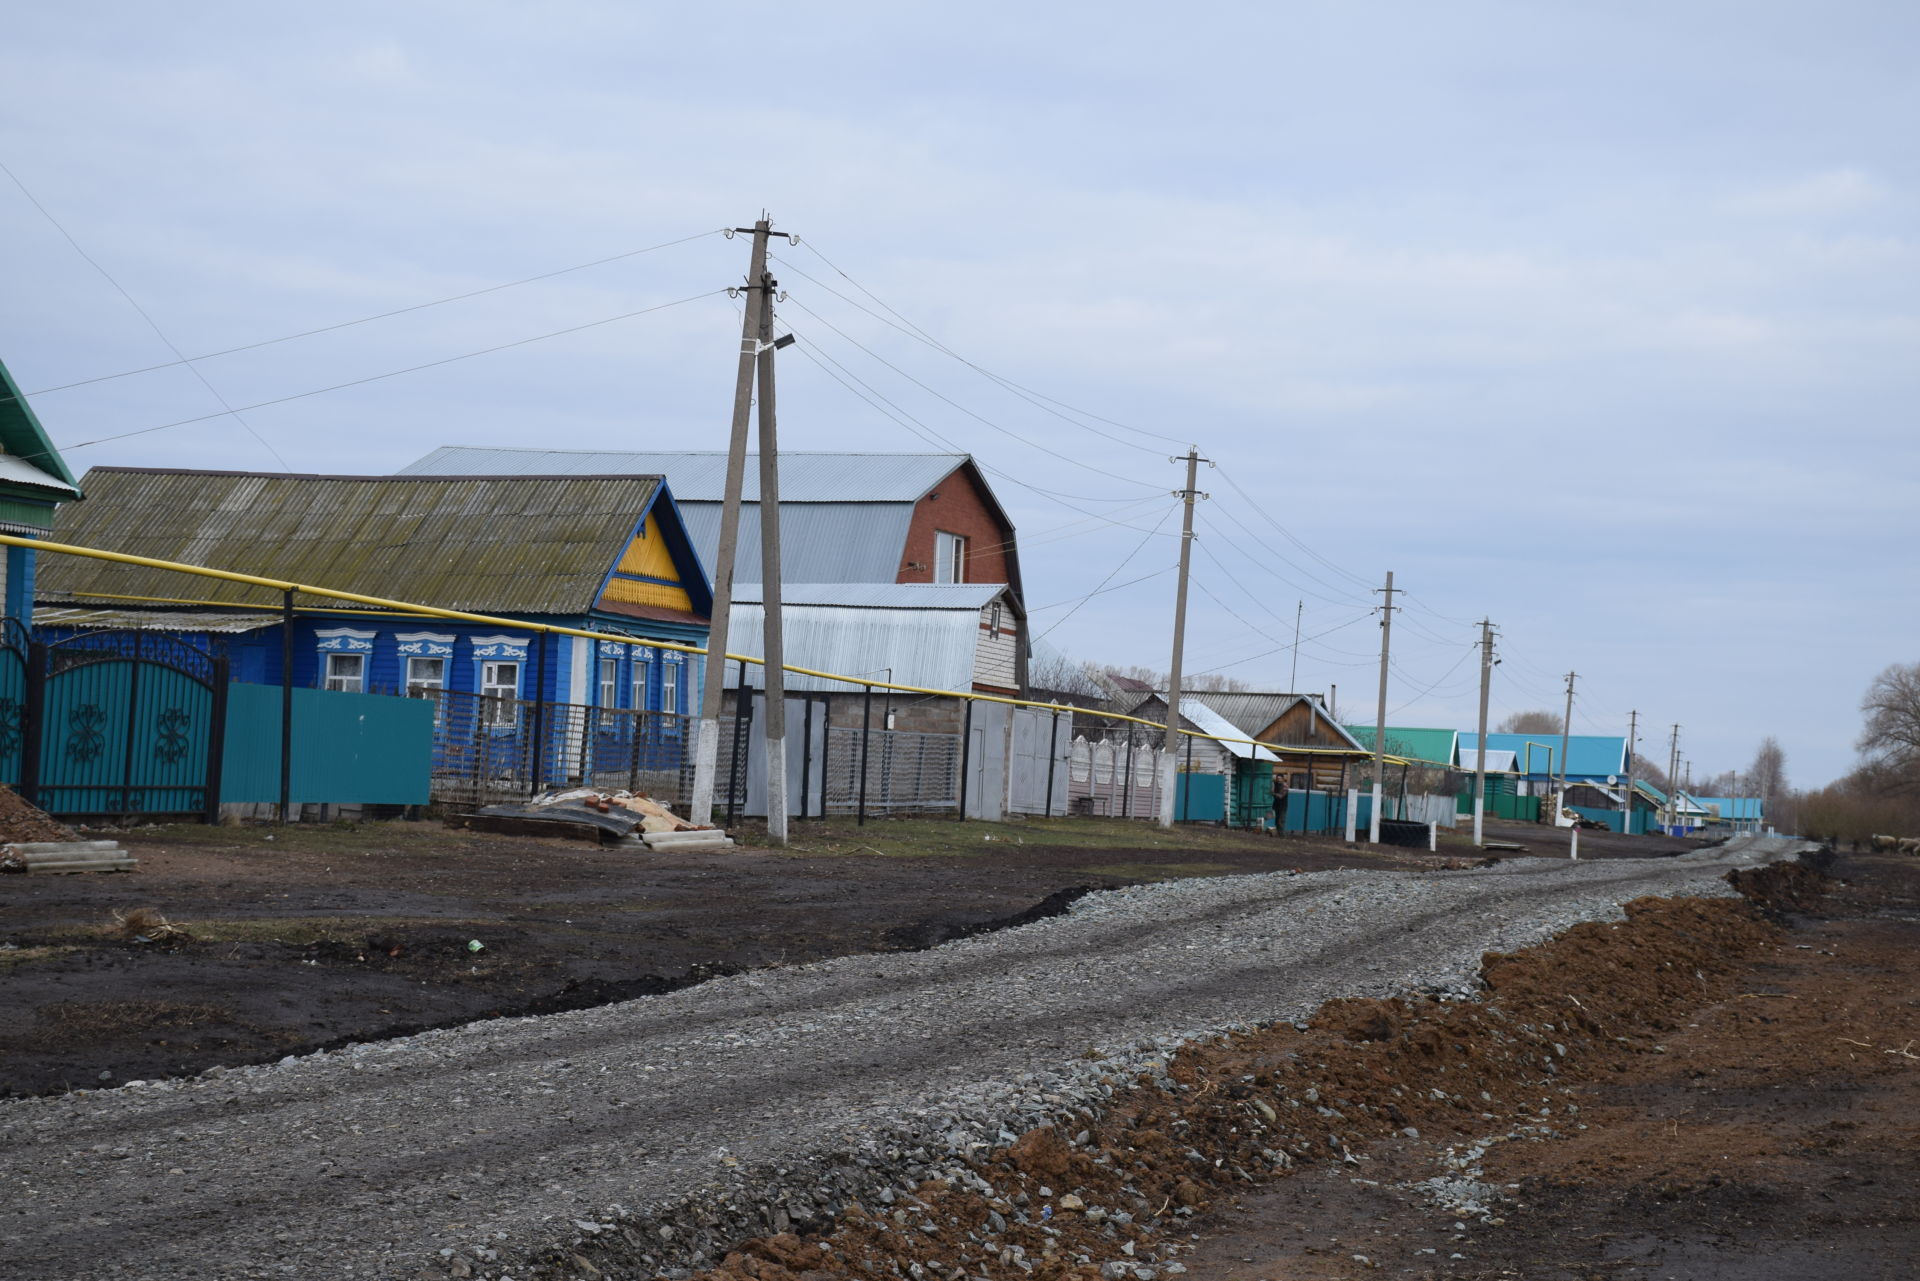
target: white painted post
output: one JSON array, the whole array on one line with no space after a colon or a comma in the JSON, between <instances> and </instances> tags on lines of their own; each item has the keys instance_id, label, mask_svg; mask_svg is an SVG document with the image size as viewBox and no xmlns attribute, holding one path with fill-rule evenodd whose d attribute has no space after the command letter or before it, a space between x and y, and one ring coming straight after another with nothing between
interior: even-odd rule
<instances>
[{"instance_id":1,"label":"white painted post","mask_svg":"<svg viewBox=\"0 0 1920 1281\"><path fill-rule=\"evenodd\" d=\"M1356 787L1348 790L1345 820L1345 841L1350 844L1355 842L1357 829L1357 815L1359 791Z\"/></svg>"},{"instance_id":2,"label":"white painted post","mask_svg":"<svg viewBox=\"0 0 1920 1281\"><path fill-rule=\"evenodd\" d=\"M1371 807L1369 827L1369 843L1379 844L1381 817L1383 802L1383 789L1381 781L1377 779L1372 786Z\"/></svg>"},{"instance_id":3,"label":"white painted post","mask_svg":"<svg viewBox=\"0 0 1920 1281\"><path fill-rule=\"evenodd\" d=\"M1437 852L1437 822L1428 822L1429 829L1429 852Z\"/></svg>"},{"instance_id":4,"label":"white painted post","mask_svg":"<svg viewBox=\"0 0 1920 1281\"><path fill-rule=\"evenodd\" d=\"M1579 831L1581 831L1577 825L1571 829L1570 858L1577 861L1578 857Z\"/></svg>"}]
</instances>

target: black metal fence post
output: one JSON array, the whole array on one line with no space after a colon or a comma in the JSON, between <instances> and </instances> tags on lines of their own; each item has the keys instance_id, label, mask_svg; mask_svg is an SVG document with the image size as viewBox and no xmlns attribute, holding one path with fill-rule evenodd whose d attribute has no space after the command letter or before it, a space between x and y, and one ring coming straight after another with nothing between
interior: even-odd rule
<instances>
[{"instance_id":1,"label":"black metal fence post","mask_svg":"<svg viewBox=\"0 0 1920 1281\"><path fill-rule=\"evenodd\" d=\"M213 661L209 739L206 767L206 785L204 793L204 822L215 825L220 819L222 777L229 678L229 666L226 656L219 656Z\"/></svg>"},{"instance_id":2,"label":"black metal fence post","mask_svg":"<svg viewBox=\"0 0 1920 1281\"><path fill-rule=\"evenodd\" d=\"M278 820L283 826L290 821L293 687L294 595L292 589L283 592L281 661L282 665L281 700L280 771L278 806Z\"/></svg>"},{"instance_id":3,"label":"black metal fence post","mask_svg":"<svg viewBox=\"0 0 1920 1281\"><path fill-rule=\"evenodd\" d=\"M1126 770L1122 785L1122 798L1121 817L1131 818L1131 793L1133 781L1133 765L1134 735L1129 726L1125 758Z\"/></svg>"},{"instance_id":4,"label":"black metal fence post","mask_svg":"<svg viewBox=\"0 0 1920 1281\"><path fill-rule=\"evenodd\" d=\"M47 646L42 642L32 640L28 646L28 654L21 726L22 761L21 794L31 804L40 805L40 780L44 730L44 702L48 668Z\"/></svg>"},{"instance_id":5,"label":"black metal fence post","mask_svg":"<svg viewBox=\"0 0 1920 1281\"><path fill-rule=\"evenodd\" d=\"M122 782L119 790L120 812L123 817L133 813L133 776L141 680L144 658L144 632L136 629L133 634L133 659L129 673L129 686L125 728L125 740L122 767Z\"/></svg>"},{"instance_id":6,"label":"black metal fence post","mask_svg":"<svg viewBox=\"0 0 1920 1281\"><path fill-rule=\"evenodd\" d=\"M1048 767L1044 815L1052 818L1052 804L1058 743L1058 730L1059 714L1057 709L1052 712L1050 728L1050 738L1048 746Z\"/></svg>"},{"instance_id":7,"label":"black metal fence post","mask_svg":"<svg viewBox=\"0 0 1920 1281\"><path fill-rule=\"evenodd\" d=\"M752 714L752 692L748 684L747 662L740 660L737 689L733 739L730 754L729 787L727 805L727 822L730 827L735 823L740 806L740 778L747 742L751 734Z\"/></svg>"},{"instance_id":8,"label":"black metal fence post","mask_svg":"<svg viewBox=\"0 0 1920 1281\"><path fill-rule=\"evenodd\" d=\"M857 825L864 825L866 818L867 784L871 722L872 684L864 685L863 706L863 721L861 735L857 808Z\"/></svg>"},{"instance_id":9,"label":"black metal fence post","mask_svg":"<svg viewBox=\"0 0 1920 1281\"><path fill-rule=\"evenodd\" d=\"M530 796L540 794L545 768L545 745L543 741L546 725L547 632L539 631L535 638L536 655L529 753Z\"/></svg>"},{"instance_id":10,"label":"black metal fence post","mask_svg":"<svg viewBox=\"0 0 1920 1281\"><path fill-rule=\"evenodd\" d=\"M829 766L832 725L831 712L831 693L823 693L821 700L821 734L820 781L822 802L818 814L823 820L827 818L831 783L831 775Z\"/></svg>"},{"instance_id":11,"label":"black metal fence post","mask_svg":"<svg viewBox=\"0 0 1920 1281\"><path fill-rule=\"evenodd\" d=\"M971 727L974 699L963 699L963 722L961 736L959 760L958 818L963 823L967 818L968 787L971 762Z\"/></svg>"},{"instance_id":12,"label":"black metal fence post","mask_svg":"<svg viewBox=\"0 0 1920 1281\"><path fill-rule=\"evenodd\" d=\"M801 775L798 818L805 819L809 817L809 792L811 784L812 749L812 732L814 701L810 696L803 700L802 771Z\"/></svg>"}]
</instances>

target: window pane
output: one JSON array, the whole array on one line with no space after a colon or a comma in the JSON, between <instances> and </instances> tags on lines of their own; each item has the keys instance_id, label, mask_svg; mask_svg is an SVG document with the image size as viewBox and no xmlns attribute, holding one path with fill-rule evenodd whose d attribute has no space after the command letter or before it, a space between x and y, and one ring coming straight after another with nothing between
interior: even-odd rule
<instances>
[{"instance_id":1,"label":"window pane","mask_svg":"<svg viewBox=\"0 0 1920 1281\"><path fill-rule=\"evenodd\" d=\"M435 691L445 688L445 659L437 657L410 657L407 662L406 683L409 695L417 696L428 691Z\"/></svg>"},{"instance_id":2,"label":"window pane","mask_svg":"<svg viewBox=\"0 0 1920 1281\"><path fill-rule=\"evenodd\" d=\"M361 692L364 684L364 656L359 654L328 654L325 672L325 689L346 692Z\"/></svg>"},{"instance_id":3,"label":"window pane","mask_svg":"<svg viewBox=\"0 0 1920 1281\"><path fill-rule=\"evenodd\" d=\"M679 676L680 668L678 663L669 661L662 665L662 678L661 711L670 714L677 714L679 710Z\"/></svg>"},{"instance_id":4,"label":"window pane","mask_svg":"<svg viewBox=\"0 0 1920 1281\"><path fill-rule=\"evenodd\" d=\"M617 706L618 675L618 661L614 658L609 657L600 659L599 672L600 695L599 703L602 708L613 708Z\"/></svg>"}]
</instances>

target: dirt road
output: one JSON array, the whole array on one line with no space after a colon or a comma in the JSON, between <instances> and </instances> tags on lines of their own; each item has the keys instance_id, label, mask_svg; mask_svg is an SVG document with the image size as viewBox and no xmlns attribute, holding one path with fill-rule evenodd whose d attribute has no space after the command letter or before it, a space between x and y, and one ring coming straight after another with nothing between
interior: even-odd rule
<instances>
[{"instance_id":1,"label":"dirt road","mask_svg":"<svg viewBox=\"0 0 1920 1281\"><path fill-rule=\"evenodd\" d=\"M451 831L436 823L376 823L347 827L141 829L123 837L141 865L132 876L0 876L0 960L9 1017L0 1020L0 1094L31 1094L185 1074L496 1017L557 1012L672 990L715 974L855 953L921 948L1029 909L1062 889L1293 868L1432 866L1429 856L1193 828L1164 836L1145 825L1103 819L1015 825L898 822L799 824L795 850L671 855ZM114 913L147 907L185 931L141 943L113 928Z\"/></svg>"},{"instance_id":2,"label":"dirt road","mask_svg":"<svg viewBox=\"0 0 1920 1281\"><path fill-rule=\"evenodd\" d=\"M1064 917L919 953L854 957L727 978L657 998L535 1019L497 1021L197 1080L17 1101L0 1106L10 1185L0 1217L6 1277L414 1275L445 1260L484 1275L506 1275L565 1240L619 1230L664 1262L684 1253L686 1216L679 1241L646 1236L682 1200L696 1206L701 1240L715 1244L834 1206L1069 1102L1064 1064L1129 1073L1157 1043L1274 1017L1302 1017L1331 997L1471 983L1484 949L1522 947L1646 893L1725 894L1724 871L1781 853L1780 848L1573 865L1528 859L1451 875L1402 876L1354 871L1174 882L1093 896Z\"/></svg>"}]
</instances>

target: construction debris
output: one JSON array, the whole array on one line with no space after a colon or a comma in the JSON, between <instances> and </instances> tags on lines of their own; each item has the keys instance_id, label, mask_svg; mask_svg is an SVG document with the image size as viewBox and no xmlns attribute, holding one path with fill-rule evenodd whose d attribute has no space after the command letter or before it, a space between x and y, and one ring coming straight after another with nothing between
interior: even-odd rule
<instances>
[{"instance_id":1,"label":"construction debris","mask_svg":"<svg viewBox=\"0 0 1920 1281\"><path fill-rule=\"evenodd\" d=\"M133 871L138 861L112 840L79 841L22 842L0 845L0 872L44 873Z\"/></svg>"},{"instance_id":2,"label":"construction debris","mask_svg":"<svg viewBox=\"0 0 1920 1281\"><path fill-rule=\"evenodd\" d=\"M524 802L494 805L449 819L449 825L509 835L548 836L596 839L601 842L675 849L700 850L733 847L723 830L696 827L652 798L623 791L606 793L588 787L551 792Z\"/></svg>"}]
</instances>

